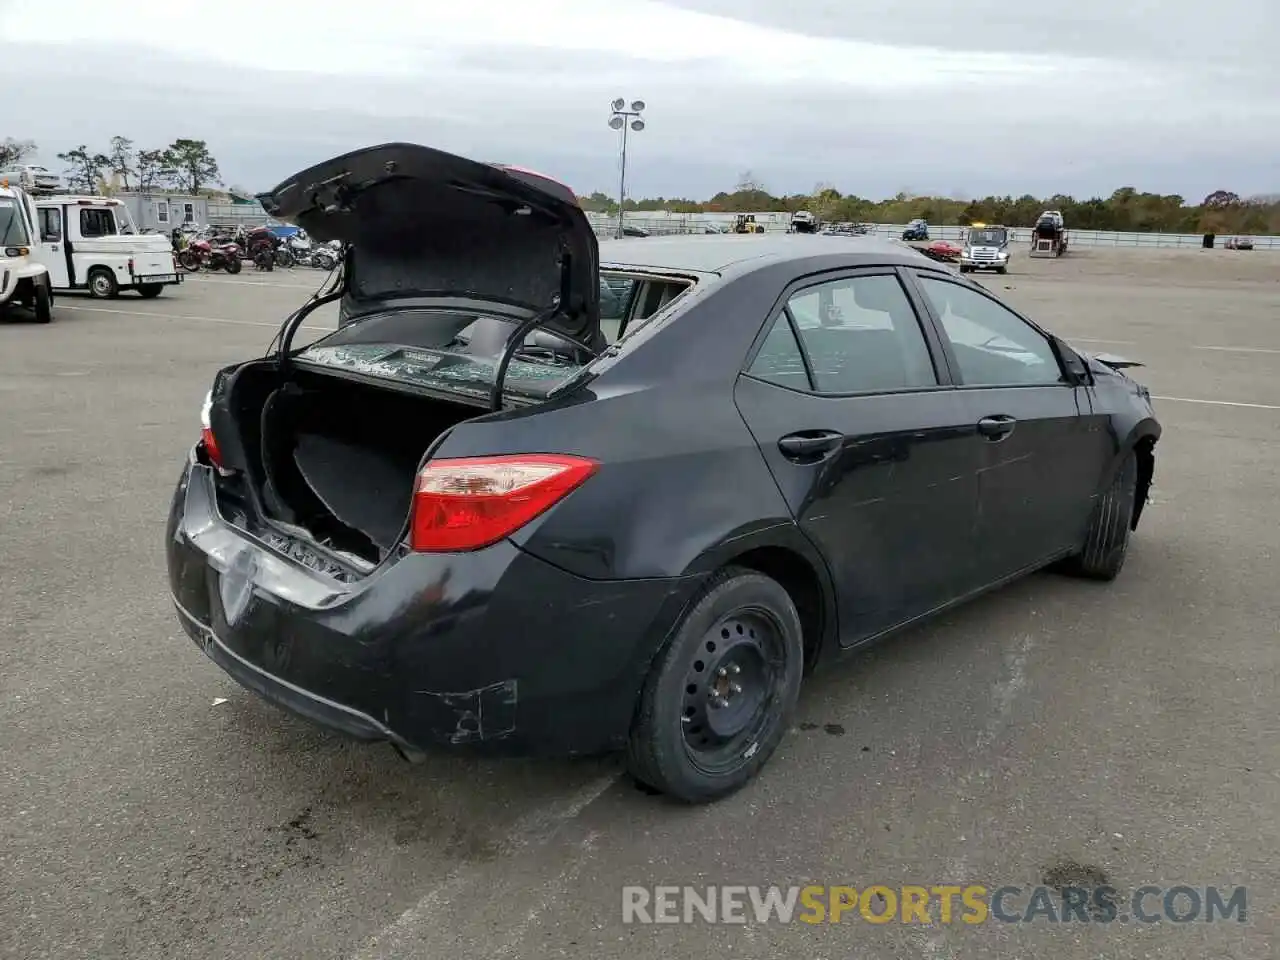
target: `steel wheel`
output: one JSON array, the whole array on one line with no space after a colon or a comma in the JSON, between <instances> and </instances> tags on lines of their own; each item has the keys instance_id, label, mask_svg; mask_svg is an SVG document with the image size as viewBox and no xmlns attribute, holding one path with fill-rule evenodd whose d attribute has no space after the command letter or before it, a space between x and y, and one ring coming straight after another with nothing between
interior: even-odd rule
<instances>
[{"instance_id":1,"label":"steel wheel","mask_svg":"<svg viewBox=\"0 0 1280 960\"><path fill-rule=\"evenodd\" d=\"M779 626L763 611L744 611L725 619L706 634L687 670L684 704L681 716L685 748L693 764L710 774L722 773L739 763L746 745L759 736L767 722L771 706L777 700L783 656Z\"/></svg>"},{"instance_id":2,"label":"steel wheel","mask_svg":"<svg viewBox=\"0 0 1280 960\"><path fill-rule=\"evenodd\" d=\"M784 736L799 693L804 664L803 631L792 599L780 583L754 570L728 567L714 576L687 609L651 671L642 692L629 743L628 766L636 780L685 802L706 802L726 796L748 783L773 753Z\"/></svg>"},{"instance_id":3,"label":"steel wheel","mask_svg":"<svg viewBox=\"0 0 1280 960\"><path fill-rule=\"evenodd\" d=\"M95 268L88 277L88 285L91 296L98 298L114 298L118 292L118 286L113 275L106 268Z\"/></svg>"}]
</instances>

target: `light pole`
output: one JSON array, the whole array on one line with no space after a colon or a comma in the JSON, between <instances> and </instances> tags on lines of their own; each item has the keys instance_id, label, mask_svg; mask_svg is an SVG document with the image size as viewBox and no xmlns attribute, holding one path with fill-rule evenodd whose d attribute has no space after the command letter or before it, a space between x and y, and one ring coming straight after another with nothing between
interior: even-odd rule
<instances>
[{"instance_id":1,"label":"light pole","mask_svg":"<svg viewBox=\"0 0 1280 960\"><path fill-rule=\"evenodd\" d=\"M644 101L638 100L632 101L628 110L625 99L619 98L612 101L609 125L612 129L621 131L620 156L621 160L620 173L618 227L616 236L620 238L624 236L623 227L625 197L628 128L638 133L645 128L645 123L641 115L645 107Z\"/></svg>"}]
</instances>

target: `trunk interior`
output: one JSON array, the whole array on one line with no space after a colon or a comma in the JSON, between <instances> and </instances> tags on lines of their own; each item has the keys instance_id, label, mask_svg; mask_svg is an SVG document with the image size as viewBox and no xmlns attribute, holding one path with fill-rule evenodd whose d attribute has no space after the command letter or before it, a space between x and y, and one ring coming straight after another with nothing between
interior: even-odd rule
<instances>
[{"instance_id":1,"label":"trunk interior","mask_svg":"<svg viewBox=\"0 0 1280 960\"><path fill-rule=\"evenodd\" d=\"M305 369L294 369L284 381L274 368L246 368L235 382L229 404L246 458L244 471L269 519L303 529L320 545L377 564L398 546L410 511L417 467L435 438L456 424L486 413L476 406L411 395Z\"/></svg>"}]
</instances>

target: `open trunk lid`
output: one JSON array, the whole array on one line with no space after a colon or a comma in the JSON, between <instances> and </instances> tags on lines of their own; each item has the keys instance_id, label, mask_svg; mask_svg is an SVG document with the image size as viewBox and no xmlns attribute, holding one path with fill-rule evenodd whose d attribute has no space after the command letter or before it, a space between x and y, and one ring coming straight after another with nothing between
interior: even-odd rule
<instances>
[{"instance_id":1,"label":"open trunk lid","mask_svg":"<svg viewBox=\"0 0 1280 960\"><path fill-rule=\"evenodd\" d=\"M597 350L604 348L600 328L598 242L572 191L540 175L515 168L478 162L420 145L391 143L347 153L297 173L258 198L270 216L299 225L316 241L340 240L349 246L341 312L349 319L406 308L429 307L442 301L473 302L518 322L547 311L559 300L558 314L543 325ZM421 310L419 323L431 324L437 320L430 310Z\"/></svg>"}]
</instances>

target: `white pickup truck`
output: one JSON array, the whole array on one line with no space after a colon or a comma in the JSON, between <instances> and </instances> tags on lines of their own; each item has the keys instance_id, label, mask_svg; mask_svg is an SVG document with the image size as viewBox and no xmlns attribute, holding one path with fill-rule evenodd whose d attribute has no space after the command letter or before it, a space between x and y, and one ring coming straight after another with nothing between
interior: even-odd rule
<instances>
[{"instance_id":1,"label":"white pickup truck","mask_svg":"<svg viewBox=\"0 0 1280 960\"><path fill-rule=\"evenodd\" d=\"M5 181L0 181L0 313L5 313L8 307L17 304L24 306L38 323L48 323L52 318L53 297L48 270L31 256L34 226L27 198L22 190L8 186Z\"/></svg>"},{"instance_id":2,"label":"white pickup truck","mask_svg":"<svg viewBox=\"0 0 1280 960\"><path fill-rule=\"evenodd\" d=\"M32 256L48 268L55 291L86 291L96 298L114 298L123 290L135 290L144 298L157 297L167 285L181 284L182 278L175 260L170 239L164 234L140 234L123 202L108 197L63 195L30 197L38 234L32 246Z\"/></svg>"}]
</instances>

